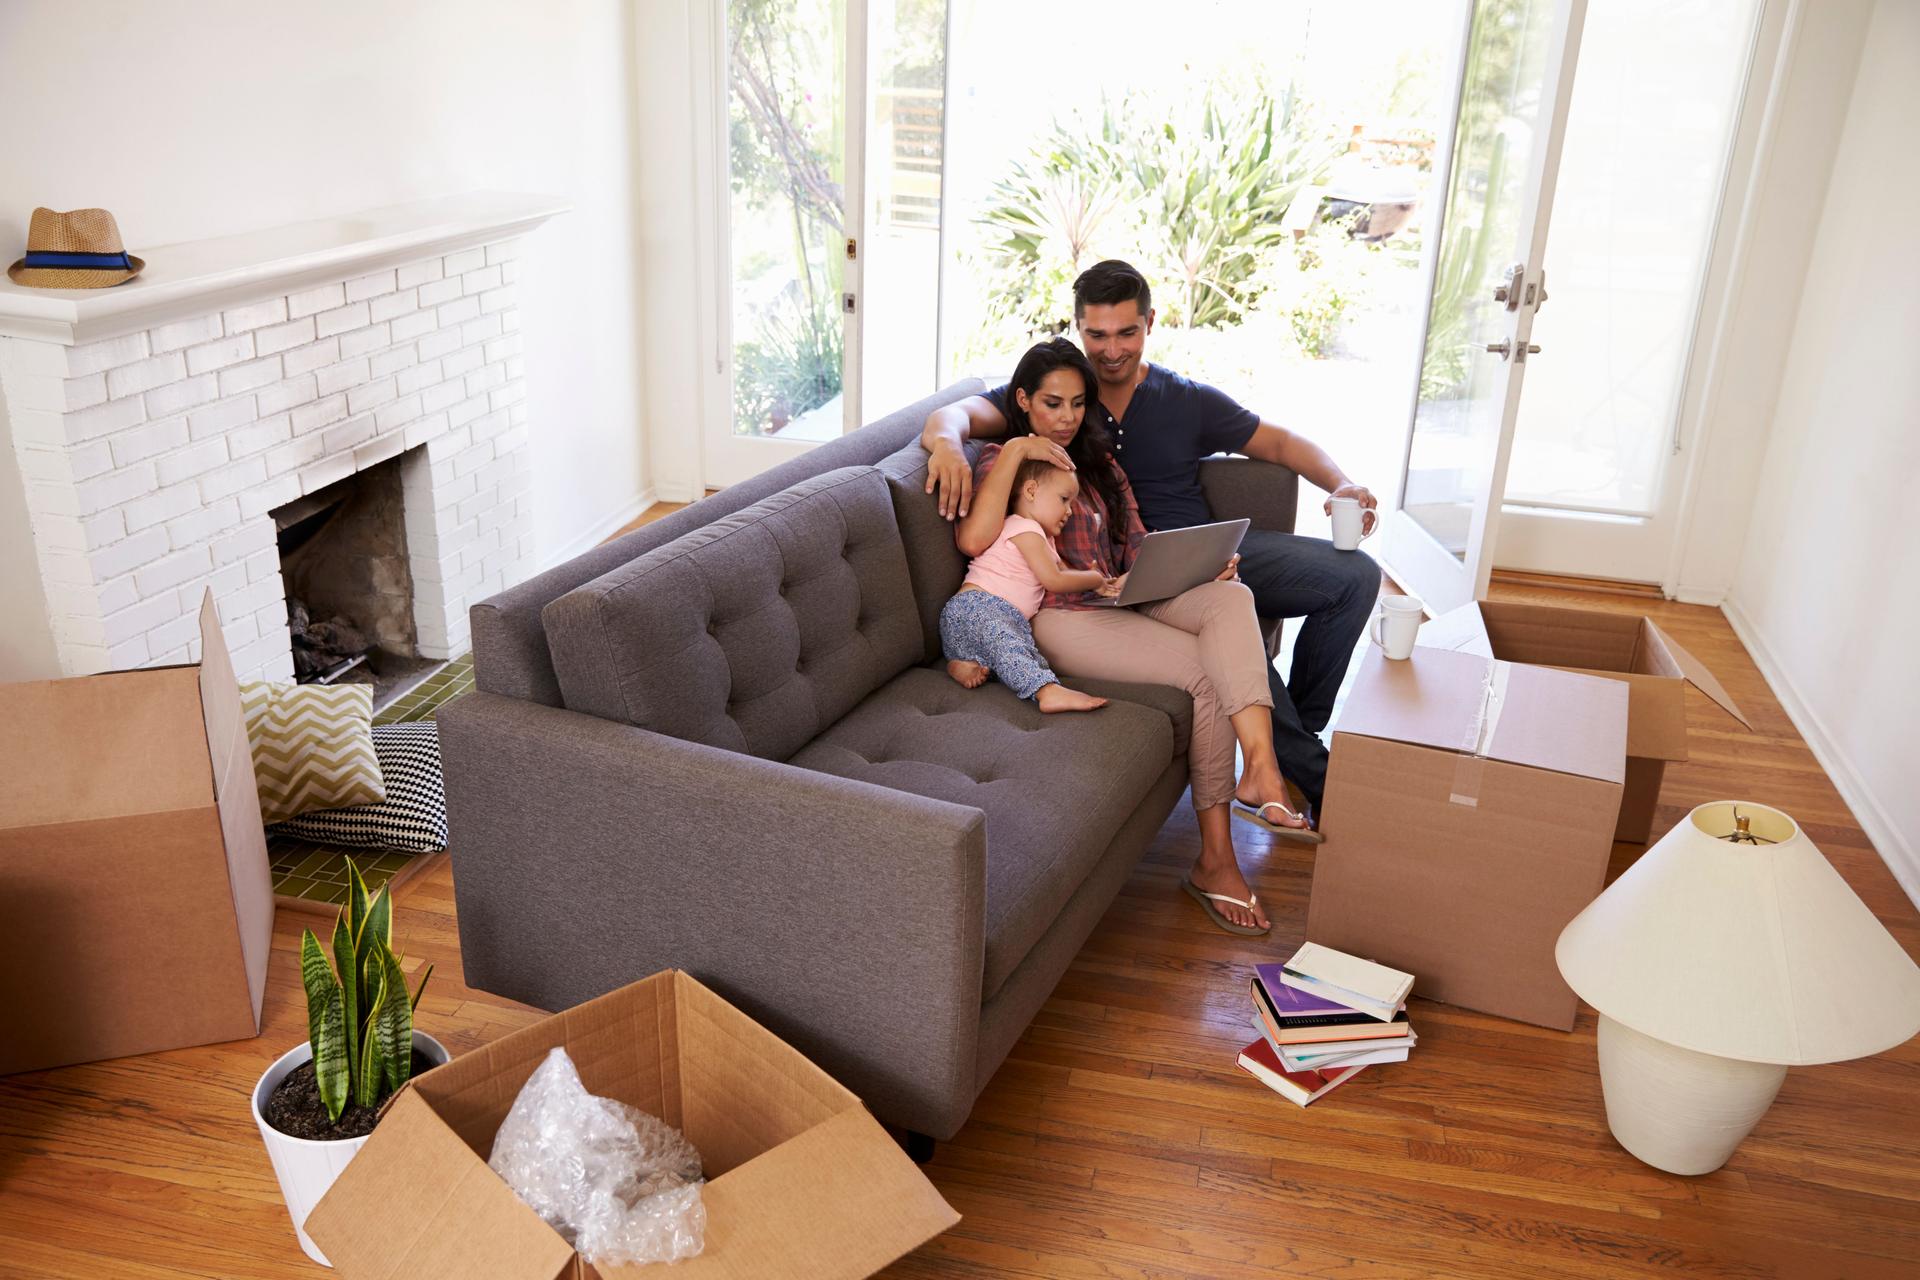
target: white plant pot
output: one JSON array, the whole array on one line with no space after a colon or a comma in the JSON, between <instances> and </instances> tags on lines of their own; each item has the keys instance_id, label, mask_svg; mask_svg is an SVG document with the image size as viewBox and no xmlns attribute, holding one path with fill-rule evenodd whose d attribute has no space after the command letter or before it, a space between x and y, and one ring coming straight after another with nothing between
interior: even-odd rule
<instances>
[{"instance_id":1,"label":"white plant pot","mask_svg":"<svg viewBox=\"0 0 1920 1280\"><path fill-rule=\"evenodd\" d=\"M302 1249L310 1258L324 1266L332 1265L304 1230L305 1219L368 1139L364 1137L322 1141L298 1138L281 1133L265 1120L264 1107L272 1092L291 1072L311 1059L311 1043L303 1042L279 1057L262 1075L252 1094L252 1113L264 1141ZM432 1036L418 1029L413 1030L413 1047L439 1066L450 1060L450 1052Z\"/></svg>"}]
</instances>

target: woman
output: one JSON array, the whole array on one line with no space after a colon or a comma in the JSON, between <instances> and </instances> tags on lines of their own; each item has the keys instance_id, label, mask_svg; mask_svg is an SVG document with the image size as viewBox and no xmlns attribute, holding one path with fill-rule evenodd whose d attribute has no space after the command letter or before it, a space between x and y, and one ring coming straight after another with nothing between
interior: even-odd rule
<instances>
[{"instance_id":1,"label":"woman","mask_svg":"<svg viewBox=\"0 0 1920 1280\"><path fill-rule=\"evenodd\" d=\"M1247 884L1233 851L1231 825L1233 801L1244 803L1262 825L1281 834L1306 831L1307 823L1286 805L1286 790L1273 750L1265 652L1250 591L1235 579L1236 556L1218 579L1166 600L1127 609L1088 607L1092 593L1047 593L1031 624L1040 652L1061 676L1176 685L1194 698L1189 760L1192 799L1201 833L1202 853L1183 886L1221 927L1242 935L1267 933L1271 922ZM987 445L974 466L974 501L955 531L960 551L979 556L1000 536L1019 464L1030 459L1049 459L1080 477L1079 495L1056 541L1064 561L1117 578L1129 571L1145 533L1130 486L1102 430L1083 421L1096 387L1094 370L1077 346L1064 338L1037 344L1023 356L1010 382L1007 440ZM1245 772L1235 786L1235 743L1245 759Z\"/></svg>"}]
</instances>

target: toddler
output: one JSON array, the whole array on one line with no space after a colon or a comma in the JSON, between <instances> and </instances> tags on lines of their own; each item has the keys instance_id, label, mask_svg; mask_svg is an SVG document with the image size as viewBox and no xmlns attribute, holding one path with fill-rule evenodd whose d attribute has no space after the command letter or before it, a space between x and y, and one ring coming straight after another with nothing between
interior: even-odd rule
<instances>
[{"instance_id":1,"label":"toddler","mask_svg":"<svg viewBox=\"0 0 1920 1280\"><path fill-rule=\"evenodd\" d=\"M992 673L1022 698L1032 698L1043 712L1093 710L1108 700L1065 688L1038 651L1030 623L1048 590L1059 593L1097 591L1106 596L1117 594L1118 582L1097 571L1068 568L1059 560L1055 539L1066 524L1079 488L1078 476L1043 459L1027 459L1015 475L1010 511L998 537L986 551L972 560L962 588L942 609L940 628L949 674L966 688L977 688Z\"/></svg>"}]
</instances>

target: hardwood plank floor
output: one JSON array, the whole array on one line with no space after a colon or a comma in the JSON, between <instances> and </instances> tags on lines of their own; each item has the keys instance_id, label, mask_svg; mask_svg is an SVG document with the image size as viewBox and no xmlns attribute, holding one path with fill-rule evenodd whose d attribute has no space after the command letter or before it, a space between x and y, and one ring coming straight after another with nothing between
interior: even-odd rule
<instances>
[{"instance_id":1,"label":"hardwood plank floor","mask_svg":"<svg viewBox=\"0 0 1920 1280\"><path fill-rule=\"evenodd\" d=\"M1191 812L1177 811L955 1140L940 1145L927 1173L965 1219L887 1272L892 1277L1493 1277L1913 1277L1920 1270L1920 1043L1870 1060L1791 1071L1777 1103L1724 1170L1699 1178L1675 1178L1633 1161L1605 1131L1590 1010L1567 1035L1415 1000L1422 1043L1410 1062L1375 1068L1303 1112L1267 1092L1232 1065L1246 1031L1245 973L1301 939L1313 854L1238 831L1249 872L1277 922L1272 940L1241 940L1213 930L1176 886L1198 847ZM298 932L318 917L280 913L261 1038L0 1079L0 1277L275 1277L320 1273L299 1252L245 1102L258 1071L306 1032L297 968ZM1717 673L1755 722L1750 732L1689 693L1692 760L1668 768L1659 826L1701 801L1738 795L1789 810L1909 951L1920 954L1920 921L1717 611L1577 589L1499 584L1495 597L1648 612ZM444 859L402 888L397 924L410 967L437 965L419 1020L458 1054L536 1019L535 1011L462 987L451 863ZM1639 852L1616 846L1615 874Z\"/></svg>"}]
</instances>

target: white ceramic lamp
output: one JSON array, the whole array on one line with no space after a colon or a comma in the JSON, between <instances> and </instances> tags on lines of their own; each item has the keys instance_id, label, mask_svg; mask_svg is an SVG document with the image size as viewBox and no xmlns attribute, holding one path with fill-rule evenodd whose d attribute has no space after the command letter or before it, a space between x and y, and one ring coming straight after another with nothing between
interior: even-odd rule
<instances>
[{"instance_id":1,"label":"white ceramic lamp","mask_svg":"<svg viewBox=\"0 0 1920 1280\"><path fill-rule=\"evenodd\" d=\"M1920 1030L1920 970L1788 815L1756 803L1723 801L1700 805L1569 923L1557 942L1556 961L1568 985L1599 1012L1598 1052L1609 1127L1623 1147L1647 1164L1678 1174L1702 1174L1722 1166L1772 1103L1789 1067L1865 1057L1898 1045Z\"/></svg>"}]
</instances>

